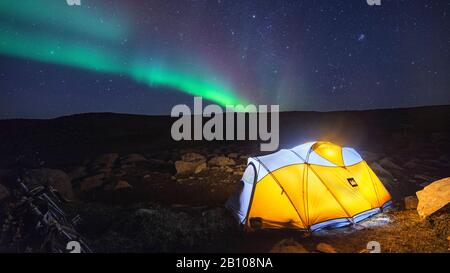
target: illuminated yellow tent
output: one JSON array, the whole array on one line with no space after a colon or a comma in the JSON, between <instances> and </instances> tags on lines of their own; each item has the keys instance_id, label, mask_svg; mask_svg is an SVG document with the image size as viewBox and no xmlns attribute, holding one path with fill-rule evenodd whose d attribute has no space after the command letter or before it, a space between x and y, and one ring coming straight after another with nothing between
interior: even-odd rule
<instances>
[{"instance_id":1,"label":"illuminated yellow tent","mask_svg":"<svg viewBox=\"0 0 450 273\"><path fill-rule=\"evenodd\" d=\"M286 228L303 229L312 231L324 228L339 227L355 223L380 212L391 203L391 196L373 171L354 149L320 141L321 142L309 142L298 146L292 149L284 149L269 155L249 158L247 167L241 180L239 190L228 201L226 205L246 228Z\"/></svg>"}]
</instances>

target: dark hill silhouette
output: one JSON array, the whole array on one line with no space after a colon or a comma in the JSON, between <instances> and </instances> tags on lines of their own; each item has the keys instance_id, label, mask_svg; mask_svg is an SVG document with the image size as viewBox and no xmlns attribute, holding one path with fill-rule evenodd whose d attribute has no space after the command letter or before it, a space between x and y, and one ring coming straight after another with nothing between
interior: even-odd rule
<instances>
[{"instance_id":1,"label":"dark hill silhouette","mask_svg":"<svg viewBox=\"0 0 450 273\"><path fill-rule=\"evenodd\" d=\"M45 120L23 119L0 120L0 142L1 166L11 165L18 155L38 154L42 159L52 165L72 164L86 157L108 152L128 153L133 152L145 153L163 150L236 144L229 141L186 141L176 142L171 139L170 128L175 119L168 116L153 116L107 113L85 113ZM449 154L450 114L450 106L430 106L410 108L329 112L280 112L280 147L291 147L309 140L322 139L365 150L376 151L387 153L393 149L398 149L420 153L423 146L427 146L429 142L441 140L441 154ZM253 153L260 153L256 148Z\"/></svg>"}]
</instances>

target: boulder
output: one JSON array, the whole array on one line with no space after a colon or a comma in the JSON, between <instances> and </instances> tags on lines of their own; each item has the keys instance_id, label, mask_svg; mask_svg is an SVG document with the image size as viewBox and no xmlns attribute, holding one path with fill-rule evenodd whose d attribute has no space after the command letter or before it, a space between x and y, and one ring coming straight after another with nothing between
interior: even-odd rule
<instances>
[{"instance_id":1,"label":"boulder","mask_svg":"<svg viewBox=\"0 0 450 273\"><path fill-rule=\"evenodd\" d=\"M83 192L89 191L95 188L101 187L103 185L104 181L105 175L101 173L102 174L93 175L85 178L81 181L80 186L80 190Z\"/></svg>"},{"instance_id":2,"label":"boulder","mask_svg":"<svg viewBox=\"0 0 450 273\"><path fill-rule=\"evenodd\" d=\"M227 166L232 166L236 164L234 160L231 158L223 156L212 157L208 162L208 164L212 166L220 166L218 167Z\"/></svg>"},{"instance_id":3,"label":"boulder","mask_svg":"<svg viewBox=\"0 0 450 273\"><path fill-rule=\"evenodd\" d=\"M175 168L177 172L177 174L189 174L198 173L202 171L207 168L205 161L206 161L205 157L199 154L195 153L187 153L182 156L182 160L179 160L175 162Z\"/></svg>"},{"instance_id":4,"label":"boulder","mask_svg":"<svg viewBox=\"0 0 450 273\"><path fill-rule=\"evenodd\" d=\"M288 238L290 239L284 239L275 244L269 252L272 253L309 253L309 251L307 250L299 243L292 238Z\"/></svg>"},{"instance_id":5,"label":"boulder","mask_svg":"<svg viewBox=\"0 0 450 273\"><path fill-rule=\"evenodd\" d=\"M196 166L194 172L196 174L197 174L207 169L207 164L205 162L201 163L202 164Z\"/></svg>"},{"instance_id":6,"label":"boulder","mask_svg":"<svg viewBox=\"0 0 450 273\"><path fill-rule=\"evenodd\" d=\"M191 162L204 161L206 160L205 157L200 154L196 153L188 153L183 155L182 156L182 161Z\"/></svg>"},{"instance_id":7,"label":"boulder","mask_svg":"<svg viewBox=\"0 0 450 273\"><path fill-rule=\"evenodd\" d=\"M412 210L417 208L418 204L418 198L415 196L408 196L404 198L404 203L406 211L407 210Z\"/></svg>"},{"instance_id":8,"label":"boulder","mask_svg":"<svg viewBox=\"0 0 450 273\"><path fill-rule=\"evenodd\" d=\"M425 218L430 215L434 213L445 206L450 202L450 177L448 177L443 179L433 182L425 187L420 191L416 192L419 202L417 208L417 210L421 218Z\"/></svg>"},{"instance_id":9,"label":"boulder","mask_svg":"<svg viewBox=\"0 0 450 273\"><path fill-rule=\"evenodd\" d=\"M7 196L8 198L10 194L7 188L1 184L0 185L0 201L2 201L2 200L7 198Z\"/></svg>"},{"instance_id":10,"label":"boulder","mask_svg":"<svg viewBox=\"0 0 450 273\"><path fill-rule=\"evenodd\" d=\"M199 173L200 172L197 168L197 167L201 170L202 167L199 165L205 164L205 162L189 162L180 160L175 162L175 167L177 174L191 174L196 172L196 169Z\"/></svg>"},{"instance_id":11,"label":"boulder","mask_svg":"<svg viewBox=\"0 0 450 273\"><path fill-rule=\"evenodd\" d=\"M316 246L316 250L322 253L337 253L337 252L334 248L334 247L326 243L320 242L322 243L320 243Z\"/></svg>"},{"instance_id":12,"label":"boulder","mask_svg":"<svg viewBox=\"0 0 450 273\"><path fill-rule=\"evenodd\" d=\"M62 170L54 169L43 168L41 169L36 169L29 171L24 178L24 182L29 185L48 185L52 187L58 191L61 195L63 197L67 199L72 199L74 195L73 193L71 181L70 177Z\"/></svg>"}]
</instances>

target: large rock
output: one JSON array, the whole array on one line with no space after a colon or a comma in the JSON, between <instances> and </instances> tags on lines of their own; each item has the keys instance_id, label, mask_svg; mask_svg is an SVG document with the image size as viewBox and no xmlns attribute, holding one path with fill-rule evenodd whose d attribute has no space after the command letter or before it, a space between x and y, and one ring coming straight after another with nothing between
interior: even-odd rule
<instances>
[{"instance_id":1,"label":"large rock","mask_svg":"<svg viewBox=\"0 0 450 273\"><path fill-rule=\"evenodd\" d=\"M182 156L182 160L176 161L175 164L175 168L177 172L177 174L189 174L198 173L206 169L206 166L205 161L206 161L205 157L199 154L195 153L189 153Z\"/></svg>"},{"instance_id":2,"label":"large rock","mask_svg":"<svg viewBox=\"0 0 450 273\"><path fill-rule=\"evenodd\" d=\"M290 237L289 239L284 239L275 244L270 251L270 253L308 253L309 251L307 250L300 244Z\"/></svg>"},{"instance_id":3,"label":"large rock","mask_svg":"<svg viewBox=\"0 0 450 273\"><path fill-rule=\"evenodd\" d=\"M9 196L10 194L7 188L1 184L0 185L0 201L1 201Z\"/></svg>"},{"instance_id":4,"label":"large rock","mask_svg":"<svg viewBox=\"0 0 450 273\"><path fill-rule=\"evenodd\" d=\"M418 198L415 196L408 196L404 198L404 203L406 211L407 210L412 210L417 208L418 204Z\"/></svg>"},{"instance_id":5,"label":"large rock","mask_svg":"<svg viewBox=\"0 0 450 273\"><path fill-rule=\"evenodd\" d=\"M231 158L223 156L212 157L208 162L208 164L212 166L220 166L218 167L227 166L232 166L236 164L234 160Z\"/></svg>"},{"instance_id":6,"label":"large rock","mask_svg":"<svg viewBox=\"0 0 450 273\"><path fill-rule=\"evenodd\" d=\"M207 169L207 164L204 162L202 163L195 168L194 173L197 174Z\"/></svg>"},{"instance_id":7,"label":"large rock","mask_svg":"<svg viewBox=\"0 0 450 273\"><path fill-rule=\"evenodd\" d=\"M199 171L200 170L196 168L201 168L201 165L205 163L203 162L193 162L181 161L181 160L175 162L175 168L177 172L177 174L191 174L196 172L196 169L198 173Z\"/></svg>"},{"instance_id":8,"label":"large rock","mask_svg":"<svg viewBox=\"0 0 450 273\"><path fill-rule=\"evenodd\" d=\"M450 201L450 177L449 177L434 182L428 185L422 190L417 192L416 194L419 200L417 210L420 216L420 217L424 218L432 214L447 205Z\"/></svg>"},{"instance_id":9,"label":"large rock","mask_svg":"<svg viewBox=\"0 0 450 273\"><path fill-rule=\"evenodd\" d=\"M72 199L74 195L73 194L72 186L70 177L62 170L54 169L42 168L44 169L35 169L28 172L24 178L24 182L29 185L38 185L36 184L44 185L48 185L52 187L58 191L63 197L68 199Z\"/></svg>"}]
</instances>

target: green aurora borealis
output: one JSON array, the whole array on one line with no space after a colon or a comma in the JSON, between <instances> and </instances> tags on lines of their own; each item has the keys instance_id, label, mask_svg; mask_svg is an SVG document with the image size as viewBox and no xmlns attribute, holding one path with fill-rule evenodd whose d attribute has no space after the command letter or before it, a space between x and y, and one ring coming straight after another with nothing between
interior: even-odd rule
<instances>
[{"instance_id":1,"label":"green aurora borealis","mask_svg":"<svg viewBox=\"0 0 450 273\"><path fill-rule=\"evenodd\" d=\"M120 74L153 87L157 86L168 87L193 95L200 96L224 106L231 104L244 104L245 100L237 96L235 91L208 68L203 71L189 70L185 69L190 65L183 64L183 59L180 55L180 61L172 61L168 62L162 59L156 64L151 64L140 60L145 58L141 52L137 53L132 50L123 50L121 43L124 39L129 39L132 35L128 25L128 18L125 12L112 18L100 12L66 5L65 1L44 0L40 1L24 0L19 1L11 0L3 0L0 4L0 54L43 62L67 66L101 73ZM152 56L154 60L159 56Z\"/></svg>"}]
</instances>

